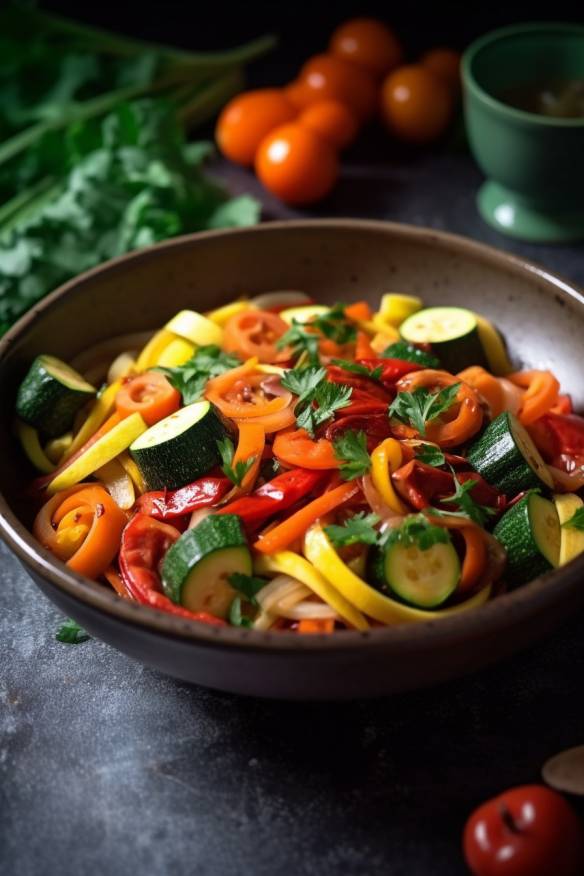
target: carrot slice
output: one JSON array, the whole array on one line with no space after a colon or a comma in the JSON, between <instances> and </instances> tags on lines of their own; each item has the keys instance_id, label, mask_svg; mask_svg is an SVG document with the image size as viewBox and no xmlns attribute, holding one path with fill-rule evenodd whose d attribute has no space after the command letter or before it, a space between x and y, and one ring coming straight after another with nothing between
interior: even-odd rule
<instances>
[{"instance_id":1,"label":"carrot slice","mask_svg":"<svg viewBox=\"0 0 584 876\"><path fill-rule=\"evenodd\" d=\"M265 445L265 430L261 425L257 424L251 420L246 420L239 423L239 438L237 448L233 460L234 467L237 462L244 462L255 456L255 461L244 477L241 485L244 491L248 491L252 489L258 474L262 459L262 455Z\"/></svg>"},{"instance_id":2,"label":"carrot slice","mask_svg":"<svg viewBox=\"0 0 584 876\"><path fill-rule=\"evenodd\" d=\"M362 300L354 303L346 307L344 311L347 318L353 321L359 322L360 321L369 321L372 317L372 312L369 305L366 301Z\"/></svg>"},{"instance_id":3,"label":"carrot slice","mask_svg":"<svg viewBox=\"0 0 584 876\"><path fill-rule=\"evenodd\" d=\"M318 519L326 515L349 499L356 495L360 488L353 482L342 484L318 497L284 521L276 526L254 543L253 547L262 553L269 554L285 549L298 538L304 535L307 528Z\"/></svg>"},{"instance_id":4,"label":"carrot slice","mask_svg":"<svg viewBox=\"0 0 584 876\"><path fill-rule=\"evenodd\" d=\"M148 371L124 382L116 396L115 402L116 408L123 418L138 412L149 427L177 411L181 404L181 395L161 372Z\"/></svg>"},{"instance_id":5,"label":"carrot slice","mask_svg":"<svg viewBox=\"0 0 584 876\"><path fill-rule=\"evenodd\" d=\"M370 337L366 332L358 331L356 340L355 359L361 359L376 358L377 354L372 347L370 341Z\"/></svg>"},{"instance_id":6,"label":"carrot slice","mask_svg":"<svg viewBox=\"0 0 584 876\"><path fill-rule=\"evenodd\" d=\"M311 469L334 469L340 467L340 462L335 454L332 442L323 438L316 440L311 439L305 429L298 429L294 431L277 434L273 445L274 455L284 463L293 467L301 467Z\"/></svg>"},{"instance_id":7,"label":"carrot slice","mask_svg":"<svg viewBox=\"0 0 584 876\"><path fill-rule=\"evenodd\" d=\"M529 425L549 411L558 402L560 384L551 371L547 370L529 370L508 375L508 379L525 390L518 416L523 425Z\"/></svg>"},{"instance_id":8,"label":"carrot slice","mask_svg":"<svg viewBox=\"0 0 584 876\"><path fill-rule=\"evenodd\" d=\"M297 632L300 634L328 634L333 632L335 623L333 618L320 618L318 619L303 619L298 622Z\"/></svg>"}]
</instances>

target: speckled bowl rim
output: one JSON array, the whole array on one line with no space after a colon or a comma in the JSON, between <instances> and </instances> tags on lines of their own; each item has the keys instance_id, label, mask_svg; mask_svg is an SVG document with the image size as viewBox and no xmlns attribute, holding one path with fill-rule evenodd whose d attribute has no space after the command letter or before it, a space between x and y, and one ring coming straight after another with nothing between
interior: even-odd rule
<instances>
[{"instance_id":1,"label":"speckled bowl rim","mask_svg":"<svg viewBox=\"0 0 584 876\"><path fill-rule=\"evenodd\" d=\"M381 649L390 642L406 649L423 646L430 652L433 646L448 639L452 647L477 631L501 631L519 619L547 609L563 597L568 598L575 581L584 579L584 555L562 568L549 573L470 612L416 624L374 628L363 632L348 631L333 635L298 636L293 633L247 630L230 627L213 627L179 618L121 599L101 585L75 573L40 546L14 514L0 493L0 536L26 567L69 597L122 622L146 628L157 635L194 642L197 646L222 647L283 653L293 651L314 651L331 654L357 649ZM158 258L159 253L191 246L202 240L238 235L244 240L248 235L269 234L273 231L313 229L330 231L351 229L362 232L388 233L398 239L439 247L454 255L461 255L548 286L550 293L584 308L584 294L571 283L533 263L461 236L431 229L381 221L344 219L314 219L271 222L248 228L211 231L179 237L152 247L122 256L83 274L57 289L19 320L0 341L0 363L17 339L43 318L44 313L58 307L66 296L76 294L86 279L118 271L135 262Z\"/></svg>"},{"instance_id":2,"label":"speckled bowl rim","mask_svg":"<svg viewBox=\"0 0 584 876\"><path fill-rule=\"evenodd\" d=\"M478 99L505 118L514 121L528 122L534 125L559 129L575 129L580 130L584 128L584 118L554 118L520 109L504 102L493 96L476 78L473 67L477 57L484 49L498 42L511 38L520 37L534 33L545 32L552 34L575 35L580 37L584 47L584 25L566 22L529 22L524 24L515 24L491 31L472 42L464 52L461 64L462 77L465 88Z\"/></svg>"}]
</instances>

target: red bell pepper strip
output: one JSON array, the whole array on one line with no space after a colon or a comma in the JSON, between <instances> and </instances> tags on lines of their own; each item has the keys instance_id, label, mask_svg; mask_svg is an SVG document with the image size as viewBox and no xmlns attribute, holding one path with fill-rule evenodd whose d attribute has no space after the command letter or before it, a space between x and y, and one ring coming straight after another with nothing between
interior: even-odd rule
<instances>
[{"instance_id":1,"label":"red bell pepper strip","mask_svg":"<svg viewBox=\"0 0 584 876\"><path fill-rule=\"evenodd\" d=\"M168 549L181 535L175 527L156 520L145 514L137 513L123 531L119 559L119 567L123 582L130 595L138 602L164 612L211 625L225 625L224 621L204 612L194 613L173 602L163 594L159 570L162 561Z\"/></svg>"},{"instance_id":2,"label":"red bell pepper strip","mask_svg":"<svg viewBox=\"0 0 584 876\"><path fill-rule=\"evenodd\" d=\"M371 370L382 368L379 379L384 385L393 387L400 378L409 373L416 371L423 370L425 366L410 361L393 358L369 358L365 359L359 359L357 363L366 367Z\"/></svg>"},{"instance_id":3,"label":"red bell pepper strip","mask_svg":"<svg viewBox=\"0 0 584 876\"><path fill-rule=\"evenodd\" d=\"M554 460L564 457L571 457L576 462L576 466L584 463L584 418L573 414L567 415L547 413L529 426L529 431L537 446L547 462L555 464ZM564 464L557 467L565 468Z\"/></svg>"},{"instance_id":4,"label":"red bell pepper strip","mask_svg":"<svg viewBox=\"0 0 584 876\"><path fill-rule=\"evenodd\" d=\"M454 477L452 473L434 467L414 459L393 473L392 480L397 491L408 503L418 510L440 502L454 494L455 490ZM472 491L472 499L479 504L502 510L506 504L505 496L492 487L478 474L474 472L459 472L456 477L461 484L469 480L474 480L476 484ZM456 506L452 503L448 503L444 510L455 510Z\"/></svg>"},{"instance_id":5,"label":"red bell pepper strip","mask_svg":"<svg viewBox=\"0 0 584 876\"><path fill-rule=\"evenodd\" d=\"M367 437L367 444L368 452L372 452L383 440L391 436L391 426L386 412L382 413L375 413L371 415L351 415L342 417L327 427L323 437L333 441L342 435L345 431L352 430L357 432L364 431Z\"/></svg>"},{"instance_id":6,"label":"red bell pepper strip","mask_svg":"<svg viewBox=\"0 0 584 876\"><path fill-rule=\"evenodd\" d=\"M307 497L314 489L318 485L331 475L329 471L297 468L285 472L258 488L249 496L238 498L219 509L214 513L221 514L225 513L238 515L246 528L252 530L257 528L274 515L289 508L297 502Z\"/></svg>"},{"instance_id":7,"label":"red bell pepper strip","mask_svg":"<svg viewBox=\"0 0 584 876\"><path fill-rule=\"evenodd\" d=\"M348 385L352 387L354 391L359 390L378 400L383 401L387 404L392 400L392 394L388 392L386 388L382 386L376 381L368 377L346 370L339 366L333 365L327 366L327 380L332 383ZM366 361L379 361L380 365L384 360L363 360Z\"/></svg>"},{"instance_id":8,"label":"red bell pepper strip","mask_svg":"<svg viewBox=\"0 0 584 876\"><path fill-rule=\"evenodd\" d=\"M137 510L158 520L171 520L201 508L214 505L228 492L232 485L227 478L211 477L204 477L190 484L173 491L162 491L148 492L139 497L136 502Z\"/></svg>"},{"instance_id":9,"label":"red bell pepper strip","mask_svg":"<svg viewBox=\"0 0 584 876\"><path fill-rule=\"evenodd\" d=\"M347 406L338 410L336 413L337 418L354 415L367 416L382 414L388 419L387 413L389 404L389 400L383 400L374 396L370 393L353 387L349 403Z\"/></svg>"}]
</instances>

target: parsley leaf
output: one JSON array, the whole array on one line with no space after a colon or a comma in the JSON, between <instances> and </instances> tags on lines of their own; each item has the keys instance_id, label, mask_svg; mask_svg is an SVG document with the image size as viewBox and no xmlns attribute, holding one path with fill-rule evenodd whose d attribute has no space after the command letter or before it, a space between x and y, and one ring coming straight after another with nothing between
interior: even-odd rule
<instances>
[{"instance_id":1,"label":"parsley leaf","mask_svg":"<svg viewBox=\"0 0 584 876\"><path fill-rule=\"evenodd\" d=\"M490 507L481 505L474 501L470 493L477 484L477 480L469 479L463 483L460 482L453 471L455 490L454 494L441 500L445 503L458 505L459 510L452 512L446 511L442 511L433 507L425 510L426 512L438 516L465 516L482 527L485 527L490 517L496 515L497 511Z\"/></svg>"},{"instance_id":2,"label":"parsley leaf","mask_svg":"<svg viewBox=\"0 0 584 876\"><path fill-rule=\"evenodd\" d=\"M332 364L336 365L347 371L375 380L379 380L383 372L383 367L381 366L371 369L364 365L341 359L332 359Z\"/></svg>"},{"instance_id":3,"label":"parsley leaf","mask_svg":"<svg viewBox=\"0 0 584 876\"><path fill-rule=\"evenodd\" d=\"M388 530L385 545L397 542L407 547L414 545L418 547L423 551L428 549L437 543L447 543L451 540L448 531L442 527L432 524L421 514L407 516L400 527Z\"/></svg>"},{"instance_id":4,"label":"parsley leaf","mask_svg":"<svg viewBox=\"0 0 584 876\"><path fill-rule=\"evenodd\" d=\"M232 587L252 605L257 607L258 603L256 597L257 593L269 582L265 579L236 572L228 575L228 580Z\"/></svg>"},{"instance_id":5,"label":"parsley leaf","mask_svg":"<svg viewBox=\"0 0 584 876\"><path fill-rule=\"evenodd\" d=\"M377 514L371 513L366 515L365 512L360 512L347 519L343 525L334 525L326 526L324 530L332 543L336 547L344 547L360 543L370 545L376 545L378 538L378 533L374 526L381 520Z\"/></svg>"},{"instance_id":6,"label":"parsley leaf","mask_svg":"<svg viewBox=\"0 0 584 876\"><path fill-rule=\"evenodd\" d=\"M381 355L384 358L395 358L400 360L413 362L428 368L438 368L440 365L439 359L435 356L422 350L411 344L405 341L397 341L386 348Z\"/></svg>"},{"instance_id":7,"label":"parsley leaf","mask_svg":"<svg viewBox=\"0 0 584 876\"><path fill-rule=\"evenodd\" d=\"M458 383L445 387L439 391L431 393L425 387L419 387L413 392L399 392L389 408L389 414L406 423L410 424L420 435L426 435L425 428L426 423L436 418L451 407L455 401L461 384Z\"/></svg>"},{"instance_id":8,"label":"parsley leaf","mask_svg":"<svg viewBox=\"0 0 584 876\"><path fill-rule=\"evenodd\" d=\"M438 467L445 464L445 456L440 447L429 444L421 444L415 448L415 453L416 459L420 460L421 462L434 467Z\"/></svg>"},{"instance_id":9,"label":"parsley leaf","mask_svg":"<svg viewBox=\"0 0 584 876\"><path fill-rule=\"evenodd\" d=\"M347 430L332 442L336 457L341 460L340 473L344 480L350 480L368 473L371 466L371 460L367 448L367 437L364 431Z\"/></svg>"},{"instance_id":10,"label":"parsley leaf","mask_svg":"<svg viewBox=\"0 0 584 876\"><path fill-rule=\"evenodd\" d=\"M224 373L242 364L241 360L236 357L224 352L216 345L209 345L198 348L194 356L183 365L173 368L160 367L155 369L165 375L173 387L180 392L185 405L191 404L202 397L207 382L210 378Z\"/></svg>"},{"instance_id":11,"label":"parsley leaf","mask_svg":"<svg viewBox=\"0 0 584 876\"><path fill-rule=\"evenodd\" d=\"M236 596L231 603L229 611L229 621L231 625L239 627L250 628L254 625L251 619L242 613L242 596Z\"/></svg>"},{"instance_id":12,"label":"parsley leaf","mask_svg":"<svg viewBox=\"0 0 584 876\"><path fill-rule=\"evenodd\" d=\"M81 626L71 619L67 619L58 630L55 637L59 642L76 645L87 641L91 638Z\"/></svg>"},{"instance_id":13,"label":"parsley leaf","mask_svg":"<svg viewBox=\"0 0 584 876\"><path fill-rule=\"evenodd\" d=\"M579 507L571 518L563 523L562 526L565 527L574 528L581 531L584 531L584 507Z\"/></svg>"},{"instance_id":14,"label":"parsley leaf","mask_svg":"<svg viewBox=\"0 0 584 876\"><path fill-rule=\"evenodd\" d=\"M254 463L256 459L255 455L251 456L247 459L236 462L235 467L233 467L234 449L233 441L226 437L216 442L218 448L223 462L222 469L226 476L237 486L241 486L243 479Z\"/></svg>"},{"instance_id":15,"label":"parsley leaf","mask_svg":"<svg viewBox=\"0 0 584 876\"><path fill-rule=\"evenodd\" d=\"M295 359L305 355L309 365L319 366L320 362L318 344L319 346L319 338L317 334L306 329L303 324L294 319L291 328L277 341L276 346L280 351L286 347L291 347Z\"/></svg>"},{"instance_id":16,"label":"parsley leaf","mask_svg":"<svg viewBox=\"0 0 584 876\"><path fill-rule=\"evenodd\" d=\"M322 335L340 345L348 343L356 339L356 328L347 319L345 312L345 304L337 303L322 315L317 317L311 321L311 325L319 330Z\"/></svg>"},{"instance_id":17,"label":"parsley leaf","mask_svg":"<svg viewBox=\"0 0 584 876\"><path fill-rule=\"evenodd\" d=\"M307 400L312 395L318 384L326 378L326 370L320 367L313 366L303 369L295 369L286 371L281 379L281 385L294 394L298 396L298 405Z\"/></svg>"},{"instance_id":18,"label":"parsley leaf","mask_svg":"<svg viewBox=\"0 0 584 876\"><path fill-rule=\"evenodd\" d=\"M304 428L313 438L317 428L333 416L335 411L343 408L350 404L350 398L353 387L321 381L301 405L297 405L295 411L297 419L296 420L298 428Z\"/></svg>"}]
</instances>

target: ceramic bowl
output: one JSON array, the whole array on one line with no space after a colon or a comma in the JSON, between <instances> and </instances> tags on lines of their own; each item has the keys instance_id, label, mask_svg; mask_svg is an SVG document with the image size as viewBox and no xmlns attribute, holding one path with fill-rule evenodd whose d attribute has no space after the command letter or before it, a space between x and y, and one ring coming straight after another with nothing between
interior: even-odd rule
<instances>
[{"instance_id":1,"label":"ceramic bowl","mask_svg":"<svg viewBox=\"0 0 584 876\"><path fill-rule=\"evenodd\" d=\"M463 56L462 73L466 126L472 152L487 178L477 194L478 207L483 219L503 233L526 240L556 242L584 238L584 118L553 118L517 109L501 100L501 96L513 89L550 84L567 80L584 80L584 27L570 24L535 23L509 27L487 34L470 45Z\"/></svg>"},{"instance_id":2,"label":"ceramic bowl","mask_svg":"<svg viewBox=\"0 0 584 876\"><path fill-rule=\"evenodd\" d=\"M376 303L381 293L393 290L422 296L428 304L463 304L485 314L503 328L516 361L554 370L581 410L584 406L581 358L584 329L584 299L574 287L540 268L469 240L425 229L374 222L343 220L319 220L268 224L250 229L206 233L178 239L113 261L70 282L33 309L0 341L0 533L44 593L92 634L137 659L170 675L221 690L276 698L335 699L387 694L439 682L504 658L548 633L584 601L584 557L470 613L421 624L343 633L327 637L210 627L168 616L117 598L111 590L74 574L35 542L26 527L26 512L18 505L24 483L31 477L12 434L14 392L32 357L44 351L66 359L113 335L155 329L181 308L207 309L241 295L280 289L302 289L323 303L364 297Z\"/></svg>"}]
</instances>

